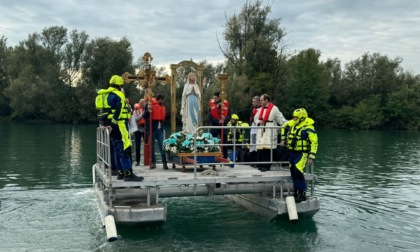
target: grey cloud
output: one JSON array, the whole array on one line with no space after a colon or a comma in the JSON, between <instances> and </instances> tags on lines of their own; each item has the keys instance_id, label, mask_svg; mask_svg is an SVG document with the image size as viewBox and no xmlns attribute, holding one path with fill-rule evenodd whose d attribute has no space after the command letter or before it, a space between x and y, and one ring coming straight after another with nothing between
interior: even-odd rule
<instances>
[{"instance_id":1,"label":"grey cloud","mask_svg":"<svg viewBox=\"0 0 420 252\"><path fill-rule=\"evenodd\" d=\"M26 0L16 1L2 0L0 22L0 34L8 38L8 44L13 46L26 38L28 34L41 31L46 27L62 25L70 30L75 29L88 32L90 38L103 37L119 38L126 36L132 44L134 55L137 58L147 51L151 52L154 56L156 64L178 62L185 59L220 61L224 60L216 39L216 33L222 39L223 27L226 21L225 16L230 17L241 10L245 0L223 0L205 1L183 0L136 1L132 0L121 1L43 0L32 1ZM310 47L321 50L322 59L339 58L344 63L354 60L367 52L379 52L392 58L399 56L404 58L403 67L420 74L420 63L417 59L419 39L417 35L417 28L420 24L420 2L408 0L374 0L370 1L358 0L349 1L329 0L303 0L299 1L271 0L264 3L272 6L271 18L280 18L282 27L287 31L285 42L291 50L299 51Z\"/></svg>"}]
</instances>

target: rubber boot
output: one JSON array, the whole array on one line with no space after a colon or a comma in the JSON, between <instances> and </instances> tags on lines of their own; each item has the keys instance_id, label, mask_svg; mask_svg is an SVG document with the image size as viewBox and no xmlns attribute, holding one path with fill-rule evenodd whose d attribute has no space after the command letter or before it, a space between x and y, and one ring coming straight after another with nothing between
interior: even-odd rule
<instances>
[{"instance_id":1,"label":"rubber boot","mask_svg":"<svg viewBox=\"0 0 420 252\"><path fill-rule=\"evenodd\" d=\"M297 203L304 201L306 201L306 192L301 190L297 190L296 192L295 201Z\"/></svg>"},{"instance_id":2,"label":"rubber boot","mask_svg":"<svg viewBox=\"0 0 420 252\"><path fill-rule=\"evenodd\" d=\"M142 181L144 178L145 177L137 176L131 171L133 170L127 170L129 171L125 171L124 175L125 173L124 181Z\"/></svg>"},{"instance_id":3,"label":"rubber boot","mask_svg":"<svg viewBox=\"0 0 420 252\"><path fill-rule=\"evenodd\" d=\"M168 166L166 162L164 163L163 164L163 168L164 170L168 170Z\"/></svg>"},{"instance_id":4,"label":"rubber boot","mask_svg":"<svg viewBox=\"0 0 420 252\"><path fill-rule=\"evenodd\" d=\"M123 171L121 170L118 171L117 179L120 180L124 179L125 175Z\"/></svg>"}]
</instances>

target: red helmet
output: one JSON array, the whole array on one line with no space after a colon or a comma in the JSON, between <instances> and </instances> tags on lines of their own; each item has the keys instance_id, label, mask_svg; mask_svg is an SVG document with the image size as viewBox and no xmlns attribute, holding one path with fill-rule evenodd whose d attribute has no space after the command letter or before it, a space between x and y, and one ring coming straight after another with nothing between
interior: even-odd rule
<instances>
[{"instance_id":1,"label":"red helmet","mask_svg":"<svg viewBox=\"0 0 420 252\"><path fill-rule=\"evenodd\" d=\"M140 108L140 104L139 103L135 103L134 105L134 109L137 110L141 109Z\"/></svg>"}]
</instances>

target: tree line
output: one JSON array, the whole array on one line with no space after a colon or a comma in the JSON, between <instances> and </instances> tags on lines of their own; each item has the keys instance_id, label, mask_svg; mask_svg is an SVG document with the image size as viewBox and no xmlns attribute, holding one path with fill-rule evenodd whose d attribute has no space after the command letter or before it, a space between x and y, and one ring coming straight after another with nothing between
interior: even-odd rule
<instances>
[{"instance_id":1,"label":"tree line","mask_svg":"<svg viewBox=\"0 0 420 252\"><path fill-rule=\"evenodd\" d=\"M271 7L258 0L254 2L246 2L239 13L227 18L221 40L217 37L221 51L225 57L225 64L212 65L206 61L198 62L204 65L204 108L214 92L221 90L216 76L225 68L229 78L226 91L232 113L237 113L242 121L248 120L251 110L251 98L266 92L289 120L294 109L303 107L316 122L318 127L346 129L350 128L365 129L420 129L420 75L405 71L401 66L402 58L391 58L380 53L366 53L344 65L337 58L320 61L321 51L311 48L297 52L292 52L284 41L287 34L281 26L281 18L269 18ZM8 46L5 36L0 38L0 117L9 120L45 120L68 123L89 123L96 122L96 113L94 103L97 89L107 88L109 78L114 74L133 73L139 65L140 59L134 59L130 41L126 37L116 41L108 37L89 39L89 35L84 31L70 30L61 26L46 27L41 33L34 33L14 47ZM178 69L177 90L177 106L179 110L183 86L186 82L187 73L192 70L187 67ZM145 95L137 85L129 84L124 89L132 104ZM169 109L170 88L161 83L156 86L154 93L163 95L168 98L165 102ZM161 76L167 72L166 68L155 69ZM204 119L209 117L206 109ZM179 114L177 120L181 121Z\"/></svg>"}]
</instances>

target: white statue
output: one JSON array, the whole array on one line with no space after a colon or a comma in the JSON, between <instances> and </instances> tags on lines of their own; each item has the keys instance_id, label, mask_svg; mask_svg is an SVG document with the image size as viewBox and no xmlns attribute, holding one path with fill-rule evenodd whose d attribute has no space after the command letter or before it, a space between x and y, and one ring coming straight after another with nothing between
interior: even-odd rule
<instances>
[{"instance_id":1,"label":"white statue","mask_svg":"<svg viewBox=\"0 0 420 252\"><path fill-rule=\"evenodd\" d=\"M183 127L183 132L192 134L197 129L198 125L201 120L200 113L200 107L201 95L200 90L196 82L194 73L190 72L188 75L188 79L184 87L182 96L181 105L181 109L180 113L182 117Z\"/></svg>"}]
</instances>

